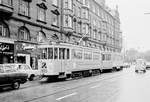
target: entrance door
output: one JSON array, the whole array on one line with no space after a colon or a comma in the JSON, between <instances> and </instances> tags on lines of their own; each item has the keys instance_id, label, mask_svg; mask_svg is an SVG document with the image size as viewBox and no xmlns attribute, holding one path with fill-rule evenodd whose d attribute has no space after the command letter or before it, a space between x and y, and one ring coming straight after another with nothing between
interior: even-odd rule
<instances>
[{"instance_id":1,"label":"entrance door","mask_svg":"<svg viewBox=\"0 0 150 102\"><path fill-rule=\"evenodd\" d=\"M68 48L59 48L59 58L61 65L61 72L65 72L65 74L69 73L70 65L70 49Z\"/></svg>"}]
</instances>

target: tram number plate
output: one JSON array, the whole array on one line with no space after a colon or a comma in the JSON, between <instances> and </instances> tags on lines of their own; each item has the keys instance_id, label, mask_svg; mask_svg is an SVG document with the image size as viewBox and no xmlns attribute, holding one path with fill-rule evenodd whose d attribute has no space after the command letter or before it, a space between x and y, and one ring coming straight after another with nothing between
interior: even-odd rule
<instances>
[{"instance_id":1,"label":"tram number plate","mask_svg":"<svg viewBox=\"0 0 150 102\"><path fill-rule=\"evenodd\" d=\"M43 75L45 73L47 73L47 69L45 68L43 68L42 71Z\"/></svg>"}]
</instances>

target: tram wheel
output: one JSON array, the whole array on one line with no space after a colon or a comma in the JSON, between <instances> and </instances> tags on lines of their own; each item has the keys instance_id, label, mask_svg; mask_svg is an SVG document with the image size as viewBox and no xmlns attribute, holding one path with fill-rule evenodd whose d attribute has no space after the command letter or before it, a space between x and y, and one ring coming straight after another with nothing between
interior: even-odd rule
<instances>
[{"instance_id":1,"label":"tram wheel","mask_svg":"<svg viewBox=\"0 0 150 102\"><path fill-rule=\"evenodd\" d=\"M58 80L58 76L51 76L47 78L47 81L53 82Z\"/></svg>"},{"instance_id":2,"label":"tram wheel","mask_svg":"<svg viewBox=\"0 0 150 102\"><path fill-rule=\"evenodd\" d=\"M115 68L114 66L112 69L112 72L116 72L117 70L116 66Z\"/></svg>"}]
</instances>

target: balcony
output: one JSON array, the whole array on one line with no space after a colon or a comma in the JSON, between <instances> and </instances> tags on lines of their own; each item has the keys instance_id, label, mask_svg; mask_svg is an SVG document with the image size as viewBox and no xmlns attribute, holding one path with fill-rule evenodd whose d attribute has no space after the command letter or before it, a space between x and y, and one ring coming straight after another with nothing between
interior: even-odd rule
<instances>
[{"instance_id":1,"label":"balcony","mask_svg":"<svg viewBox=\"0 0 150 102\"><path fill-rule=\"evenodd\" d=\"M0 15L8 15L6 16L11 15L12 15L13 11L13 5L12 0L0 0Z\"/></svg>"}]
</instances>

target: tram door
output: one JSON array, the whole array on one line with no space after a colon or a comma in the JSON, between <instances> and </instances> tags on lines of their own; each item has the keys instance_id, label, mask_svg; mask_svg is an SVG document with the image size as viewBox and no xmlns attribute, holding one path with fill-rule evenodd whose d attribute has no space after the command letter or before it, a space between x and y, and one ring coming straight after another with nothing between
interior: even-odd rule
<instances>
[{"instance_id":1,"label":"tram door","mask_svg":"<svg viewBox=\"0 0 150 102\"><path fill-rule=\"evenodd\" d=\"M63 48L59 48L59 56L60 64L61 72L65 72L65 50L67 49Z\"/></svg>"},{"instance_id":2,"label":"tram door","mask_svg":"<svg viewBox=\"0 0 150 102\"><path fill-rule=\"evenodd\" d=\"M67 68L68 70L69 64L69 60L70 54L69 49L65 48L59 48L59 59L61 62L61 72L66 72Z\"/></svg>"}]
</instances>

